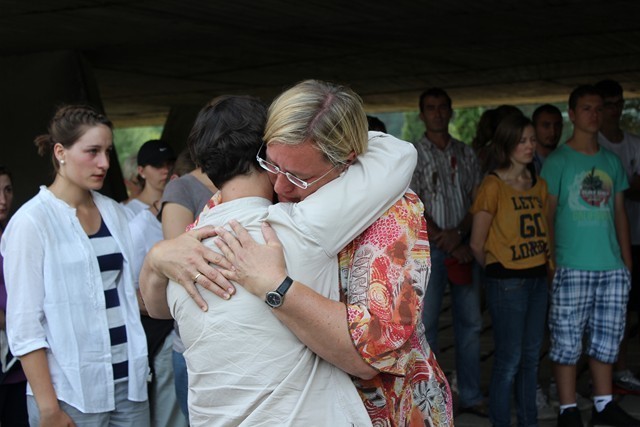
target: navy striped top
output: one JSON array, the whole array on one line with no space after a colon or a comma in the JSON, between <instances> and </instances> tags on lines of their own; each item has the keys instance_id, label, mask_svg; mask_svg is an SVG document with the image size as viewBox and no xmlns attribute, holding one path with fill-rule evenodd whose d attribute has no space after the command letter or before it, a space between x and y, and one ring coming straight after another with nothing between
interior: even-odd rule
<instances>
[{"instance_id":1,"label":"navy striped top","mask_svg":"<svg viewBox=\"0 0 640 427\"><path fill-rule=\"evenodd\" d=\"M123 268L123 256L119 249L117 244L103 220L101 218L101 225L97 233L88 236L96 254L103 282L107 317L111 343L111 350L114 381L118 382L126 380L128 376L128 359L126 327L117 288L118 280Z\"/></svg>"}]
</instances>

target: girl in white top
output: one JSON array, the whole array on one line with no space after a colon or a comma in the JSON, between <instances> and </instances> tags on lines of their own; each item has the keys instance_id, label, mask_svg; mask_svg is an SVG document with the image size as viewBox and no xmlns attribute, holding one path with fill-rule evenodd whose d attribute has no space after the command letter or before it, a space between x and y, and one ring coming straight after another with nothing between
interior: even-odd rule
<instances>
[{"instance_id":1,"label":"girl in white top","mask_svg":"<svg viewBox=\"0 0 640 427\"><path fill-rule=\"evenodd\" d=\"M57 111L49 126L49 133L35 139L41 155L50 150L56 174L54 181L48 188L44 187L14 215L3 236L2 245L8 288L8 335L11 348L20 358L29 383L27 391L30 425L65 426L83 425L102 426L149 426L146 379L148 372L146 341L139 317L131 267L132 248L125 210L114 201L94 191L102 187L109 166L112 147L111 121L91 108L82 106L64 106Z\"/></svg>"}]
</instances>

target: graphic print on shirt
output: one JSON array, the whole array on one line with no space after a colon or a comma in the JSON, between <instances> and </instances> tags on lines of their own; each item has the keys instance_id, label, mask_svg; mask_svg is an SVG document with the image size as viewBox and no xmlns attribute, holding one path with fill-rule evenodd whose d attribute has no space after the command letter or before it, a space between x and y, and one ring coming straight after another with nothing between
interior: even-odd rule
<instances>
[{"instance_id":1,"label":"graphic print on shirt","mask_svg":"<svg viewBox=\"0 0 640 427\"><path fill-rule=\"evenodd\" d=\"M511 245L512 257L512 261L518 261L548 252L547 251L547 236L544 219L542 212L543 206L543 202L539 196L512 196L511 201L515 212L519 217L519 233L524 242L517 245Z\"/></svg>"},{"instance_id":2,"label":"graphic print on shirt","mask_svg":"<svg viewBox=\"0 0 640 427\"><path fill-rule=\"evenodd\" d=\"M613 180L605 171L598 169L595 166L589 170L583 172L576 175L574 180L569 189L569 206L572 212L573 220L585 225L597 221L601 221L611 216L611 197L613 193Z\"/></svg>"}]
</instances>

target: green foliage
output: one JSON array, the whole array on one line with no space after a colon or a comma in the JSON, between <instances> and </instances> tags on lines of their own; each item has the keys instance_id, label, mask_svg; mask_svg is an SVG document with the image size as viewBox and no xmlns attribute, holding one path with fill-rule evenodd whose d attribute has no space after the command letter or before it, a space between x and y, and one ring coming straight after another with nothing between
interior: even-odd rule
<instances>
[{"instance_id":1,"label":"green foliage","mask_svg":"<svg viewBox=\"0 0 640 427\"><path fill-rule=\"evenodd\" d=\"M468 144L470 144L475 134L478 121L484 109L483 107L475 107L471 108L455 109L452 119L449 125L449 130L452 136ZM424 123L420 120L418 112L404 112L404 123L401 134L401 139L412 142L416 142L424 135L425 129Z\"/></svg>"},{"instance_id":2,"label":"green foliage","mask_svg":"<svg viewBox=\"0 0 640 427\"><path fill-rule=\"evenodd\" d=\"M621 119L621 128L626 131L640 136L640 99L633 99L631 100L626 100L625 105Z\"/></svg>"},{"instance_id":3,"label":"green foliage","mask_svg":"<svg viewBox=\"0 0 640 427\"><path fill-rule=\"evenodd\" d=\"M404 112L404 123L402 127L400 139L411 142L417 142L423 135L425 131L424 123L420 120L418 112Z\"/></svg>"},{"instance_id":4,"label":"green foliage","mask_svg":"<svg viewBox=\"0 0 640 427\"><path fill-rule=\"evenodd\" d=\"M455 138L467 144L471 144L476 132L477 125L481 116L485 109L484 107L472 107L470 108L463 108L454 110L454 115L450 123L449 128L450 134Z\"/></svg>"},{"instance_id":5,"label":"green foliage","mask_svg":"<svg viewBox=\"0 0 640 427\"><path fill-rule=\"evenodd\" d=\"M159 139L162 133L162 126L148 126L146 127L116 128L113 133L114 135L114 143L117 152L120 165L123 166L127 158L136 155L141 145L145 143L146 141L154 139Z\"/></svg>"}]
</instances>

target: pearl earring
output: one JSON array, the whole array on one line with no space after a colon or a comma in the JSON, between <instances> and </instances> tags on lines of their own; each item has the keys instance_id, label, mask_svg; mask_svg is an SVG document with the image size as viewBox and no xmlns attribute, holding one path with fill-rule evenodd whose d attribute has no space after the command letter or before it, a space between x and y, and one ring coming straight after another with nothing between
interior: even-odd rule
<instances>
[{"instance_id":1,"label":"pearl earring","mask_svg":"<svg viewBox=\"0 0 640 427\"><path fill-rule=\"evenodd\" d=\"M63 159L62 159L58 161L61 163L59 164L64 165L65 164L65 160Z\"/></svg>"}]
</instances>

